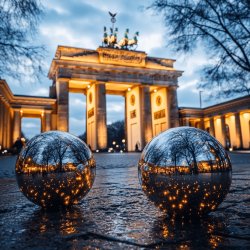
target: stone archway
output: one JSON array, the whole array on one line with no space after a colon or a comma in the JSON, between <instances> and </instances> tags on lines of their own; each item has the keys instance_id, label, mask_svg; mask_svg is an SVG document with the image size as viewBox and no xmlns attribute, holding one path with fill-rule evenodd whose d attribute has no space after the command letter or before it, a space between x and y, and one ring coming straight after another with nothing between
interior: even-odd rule
<instances>
[{"instance_id":1,"label":"stone archway","mask_svg":"<svg viewBox=\"0 0 250 250\"><path fill-rule=\"evenodd\" d=\"M116 49L100 47L96 50L81 49L63 46L59 46L50 68L49 74L49 78L53 80L53 85L51 86L50 97L57 99L57 130L68 131L68 92L80 92L86 95L87 105L86 109L87 137L87 143L91 146L92 150L107 148L106 94L117 94L125 97L125 120L127 149L134 152L135 144L140 145L141 150L153 136L168 128L178 126L179 122L176 90L178 78L183 72L175 70L173 66L174 60L159 58L148 57L145 52Z\"/></svg>"}]
</instances>

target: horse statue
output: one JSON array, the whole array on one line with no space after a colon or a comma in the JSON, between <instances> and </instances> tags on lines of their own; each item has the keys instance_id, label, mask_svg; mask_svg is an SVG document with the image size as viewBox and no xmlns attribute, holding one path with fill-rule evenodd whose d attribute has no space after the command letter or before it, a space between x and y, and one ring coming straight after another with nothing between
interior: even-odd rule
<instances>
[{"instance_id":1,"label":"horse statue","mask_svg":"<svg viewBox=\"0 0 250 250\"><path fill-rule=\"evenodd\" d=\"M128 47L131 48L134 46L136 46L135 49L137 48L138 42L138 38L137 37L139 36L139 32L137 32L139 31L135 32L133 39L129 39L128 42Z\"/></svg>"},{"instance_id":2,"label":"horse statue","mask_svg":"<svg viewBox=\"0 0 250 250\"><path fill-rule=\"evenodd\" d=\"M119 48L122 49L127 49L128 47L128 39L129 41L128 37L129 29L126 29L125 33L124 38L123 38L114 46Z\"/></svg>"},{"instance_id":3,"label":"horse statue","mask_svg":"<svg viewBox=\"0 0 250 250\"><path fill-rule=\"evenodd\" d=\"M109 37L108 38L108 46L110 47L114 47L117 42L117 38L118 28L115 28L115 32L113 32L113 28L110 28L111 33Z\"/></svg>"},{"instance_id":4,"label":"horse statue","mask_svg":"<svg viewBox=\"0 0 250 250\"><path fill-rule=\"evenodd\" d=\"M106 45L107 47L108 43L108 36L106 26L104 26L104 33L102 42L102 46L105 46Z\"/></svg>"}]
</instances>

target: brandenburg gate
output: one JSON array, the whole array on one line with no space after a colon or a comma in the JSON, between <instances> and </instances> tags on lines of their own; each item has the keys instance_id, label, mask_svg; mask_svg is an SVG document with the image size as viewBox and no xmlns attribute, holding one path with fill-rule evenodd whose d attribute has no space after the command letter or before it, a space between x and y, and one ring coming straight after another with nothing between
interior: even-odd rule
<instances>
[{"instance_id":1,"label":"brandenburg gate","mask_svg":"<svg viewBox=\"0 0 250 250\"><path fill-rule=\"evenodd\" d=\"M179 122L177 99L177 81L182 72L177 70L173 67L174 60L152 57L147 56L146 52L100 47L95 50L59 46L57 50L49 71L49 78L54 82L50 89L50 97L57 99L56 119L52 119L58 130L68 131L69 126L68 122L69 108L69 92L86 94L86 120L87 142L93 150L98 149L105 149L107 145L106 98L106 94L117 95L122 95L125 99L125 122L127 142L127 147L129 151L134 151L136 143L142 149L151 138L162 131L168 128L178 126Z\"/></svg>"},{"instance_id":2,"label":"brandenburg gate","mask_svg":"<svg viewBox=\"0 0 250 250\"><path fill-rule=\"evenodd\" d=\"M125 126L126 142L128 151L142 150L152 137L169 128L179 126L193 126L205 130L218 139L224 147L231 149L250 148L250 96L242 97L205 108L178 108L177 95L178 79L183 72L175 69L173 65L176 60L148 56L144 51L134 51L139 33L137 31L132 39L127 38L129 31L127 28L123 38L117 42L118 28L114 28L115 14L110 13L113 25L108 36L106 27L104 27L103 45L95 50L63 46L58 46L50 67L48 76L52 81L49 97L39 97L23 95L14 95L5 80L0 80L0 148L10 148L18 137L21 137L21 118L26 117L41 118L41 132L52 130L69 131L69 92L86 94L86 124L87 144L94 150L105 150L107 146L107 131L106 94L123 96L125 100Z\"/></svg>"},{"instance_id":3,"label":"brandenburg gate","mask_svg":"<svg viewBox=\"0 0 250 250\"><path fill-rule=\"evenodd\" d=\"M247 150L250 146L250 96L242 97L205 108L178 108L176 91L178 80L182 73L173 67L174 60L147 56L145 52L115 48L103 47L93 50L63 46L58 46L55 56L51 64L48 77L52 80L49 97L39 97L23 95L14 95L5 80L0 80L0 148L10 148L18 137L21 137L21 119L25 117L41 118L41 132L52 130L69 131L69 92L81 93L86 96L86 124L87 144L91 146L92 150L101 149L106 149L107 145L106 94L119 95L125 97L125 130L127 147L128 151L134 151L136 144L141 150L152 137L169 128L179 126L193 126L205 130L218 139L224 147L235 149L242 148Z\"/></svg>"}]
</instances>

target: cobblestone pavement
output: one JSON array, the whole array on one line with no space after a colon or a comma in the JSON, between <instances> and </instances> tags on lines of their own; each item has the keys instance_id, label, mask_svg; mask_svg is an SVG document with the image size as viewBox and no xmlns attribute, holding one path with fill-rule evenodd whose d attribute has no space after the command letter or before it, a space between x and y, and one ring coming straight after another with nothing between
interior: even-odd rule
<instances>
[{"instance_id":1,"label":"cobblestone pavement","mask_svg":"<svg viewBox=\"0 0 250 250\"><path fill-rule=\"evenodd\" d=\"M250 214L249 210L250 200L250 154L231 154L233 165L233 179L230 192L217 211L198 221L173 221L169 219L149 202L141 190L138 181L136 164L139 158L140 154L96 154L97 166L97 175L93 188L80 204L69 210L57 212L46 212L30 202L19 192L15 179L14 172L15 157L5 157L0 159L0 249L7 249L121 249L146 249L150 248L171 249L211 249L215 248L240 249L250 249Z\"/></svg>"}]
</instances>

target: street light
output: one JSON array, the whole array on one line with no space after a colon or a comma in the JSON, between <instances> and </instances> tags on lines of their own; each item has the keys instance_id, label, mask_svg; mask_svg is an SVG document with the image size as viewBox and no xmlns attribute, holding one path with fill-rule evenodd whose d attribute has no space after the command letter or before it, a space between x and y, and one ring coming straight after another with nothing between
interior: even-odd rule
<instances>
[{"instance_id":1,"label":"street light","mask_svg":"<svg viewBox=\"0 0 250 250\"><path fill-rule=\"evenodd\" d=\"M203 91L199 91L199 95L200 103L200 108L202 108L202 95L201 95Z\"/></svg>"}]
</instances>

